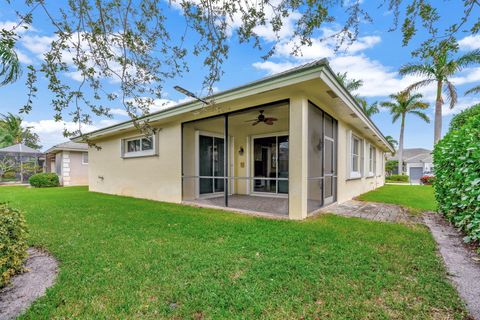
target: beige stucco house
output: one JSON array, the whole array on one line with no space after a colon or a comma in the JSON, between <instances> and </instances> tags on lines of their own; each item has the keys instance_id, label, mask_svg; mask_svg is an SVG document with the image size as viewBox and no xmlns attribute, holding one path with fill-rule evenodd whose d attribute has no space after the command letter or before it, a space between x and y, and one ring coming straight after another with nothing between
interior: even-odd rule
<instances>
[{"instance_id":1,"label":"beige stucco house","mask_svg":"<svg viewBox=\"0 0 480 320\"><path fill-rule=\"evenodd\" d=\"M88 149L88 145L84 143L77 143L69 141L54 146L46 151L45 171L55 173L59 176L60 184L64 186L69 186L88 185L88 164L89 160Z\"/></svg>"},{"instance_id":2,"label":"beige stucco house","mask_svg":"<svg viewBox=\"0 0 480 320\"><path fill-rule=\"evenodd\" d=\"M171 202L222 207L287 216L291 219L303 219L326 205L347 200L384 184L384 165L385 153L394 151L377 127L363 112L349 92L339 83L326 60L320 60L207 97L208 105L195 100L151 114L138 121L147 121L156 132L150 135L140 133L130 121L95 131L73 140L79 142L88 138L100 148L89 147L89 187L92 191Z\"/></svg>"}]
</instances>

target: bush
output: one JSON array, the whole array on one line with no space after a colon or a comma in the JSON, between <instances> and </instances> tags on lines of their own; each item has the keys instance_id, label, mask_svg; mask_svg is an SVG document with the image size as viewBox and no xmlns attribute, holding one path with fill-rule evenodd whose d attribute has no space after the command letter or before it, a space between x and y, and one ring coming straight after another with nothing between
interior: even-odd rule
<instances>
[{"instance_id":1,"label":"bush","mask_svg":"<svg viewBox=\"0 0 480 320\"><path fill-rule=\"evenodd\" d=\"M17 175L16 172L12 171L7 171L9 172L5 172L2 176L3 179L11 180L16 179Z\"/></svg>"},{"instance_id":2,"label":"bush","mask_svg":"<svg viewBox=\"0 0 480 320\"><path fill-rule=\"evenodd\" d=\"M40 173L33 175L29 178L29 182L31 186L40 188L43 187L55 187L59 186L59 180L58 176L54 173Z\"/></svg>"},{"instance_id":3,"label":"bush","mask_svg":"<svg viewBox=\"0 0 480 320\"><path fill-rule=\"evenodd\" d=\"M386 177L386 179L390 181L401 182L408 182L409 180L409 176L407 175L401 175L397 174L395 175L391 175Z\"/></svg>"},{"instance_id":4,"label":"bush","mask_svg":"<svg viewBox=\"0 0 480 320\"><path fill-rule=\"evenodd\" d=\"M425 175L420 178L421 183L425 185L431 185L433 184L435 180L435 176L429 176Z\"/></svg>"},{"instance_id":5,"label":"bush","mask_svg":"<svg viewBox=\"0 0 480 320\"><path fill-rule=\"evenodd\" d=\"M7 284L13 275L23 270L23 263L27 256L27 244L26 239L27 233L25 221L23 214L19 211L8 207L5 203L0 203L0 288Z\"/></svg>"},{"instance_id":6,"label":"bush","mask_svg":"<svg viewBox=\"0 0 480 320\"><path fill-rule=\"evenodd\" d=\"M450 123L450 131L460 129L469 119L478 115L480 115L480 104L476 104L466 109L453 117Z\"/></svg>"},{"instance_id":7,"label":"bush","mask_svg":"<svg viewBox=\"0 0 480 320\"><path fill-rule=\"evenodd\" d=\"M480 139L480 114L468 119L464 126L458 129L449 131L441 141L434 147L434 162L436 179L434 183L436 198L440 212L446 216L454 225L462 229L467 235L464 240L468 242L480 240L480 147L479 143Z\"/></svg>"}]
</instances>

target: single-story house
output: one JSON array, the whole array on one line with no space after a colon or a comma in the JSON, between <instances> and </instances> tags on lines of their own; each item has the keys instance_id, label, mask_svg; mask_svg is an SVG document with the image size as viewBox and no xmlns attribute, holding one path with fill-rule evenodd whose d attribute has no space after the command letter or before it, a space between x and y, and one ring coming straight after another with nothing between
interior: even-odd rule
<instances>
[{"instance_id":1,"label":"single-story house","mask_svg":"<svg viewBox=\"0 0 480 320\"><path fill-rule=\"evenodd\" d=\"M403 150L403 165L404 171L410 178L410 183L420 183L420 178L424 175L429 175L433 174L433 164L432 151L428 149L422 148L408 148ZM398 152L393 156L387 157L388 160L394 160L398 161L399 157ZM396 169L395 174L398 174L398 169Z\"/></svg>"},{"instance_id":2,"label":"single-story house","mask_svg":"<svg viewBox=\"0 0 480 320\"><path fill-rule=\"evenodd\" d=\"M88 146L86 143L78 143L69 141L54 146L46 151L46 158L45 171L55 173L59 176L60 184L64 186L69 186L88 185L88 165L89 161Z\"/></svg>"},{"instance_id":3,"label":"single-story house","mask_svg":"<svg viewBox=\"0 0 480 320\"><path fill-rule=\"evenodd\" d=\"M326 60L323 59L207 97L208 104L195 100L147 115L138 122L147 121L150 127L156 129L152 134L140 133L131 120L98 130L72 140L78 142L88 140L96 145L89 148L89 187L91 191L144 198L177 203L222 207L287 216L291 219L303 219L329 204L345 201L384 184L384 154L395 151L370 118L364 114L354 98L339 82Z\"/></svg>"}]
</instances>

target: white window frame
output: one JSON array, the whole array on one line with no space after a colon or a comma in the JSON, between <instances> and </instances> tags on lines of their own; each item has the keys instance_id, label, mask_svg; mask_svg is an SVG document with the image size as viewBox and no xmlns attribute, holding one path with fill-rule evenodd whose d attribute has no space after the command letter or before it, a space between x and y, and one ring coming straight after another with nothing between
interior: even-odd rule
<instances>
[{"instance_id":1,"label":"white window frame","mask_svg":"<svg viewBox=\"0 0 480 320\"><path fill-rule=\"evenodd\" d=\"M150 156L154 156L158 154L158 147L157 136L153 134L148 136L143 135L132 137L126 138L121 140L121 157L124 158L147 157ZM146 139L147 138L151 138L152 140L152 149L148 150L143 150L131 152L128 152L128 142L134 141L136 140L140 140L140 147L142 150L142 139Z\"/></svg>"},{"instance_id":2,"label":"white window frame","mask_svg":"<svg viewBox=\"0 0 480 320\"><path fill-rule=\"evenodd\" d=\"M88 152L82 152L82 164L84 165L88 165L89 161L88 156L89 155ZM85 161L85 154L87 157L87 161Z\"/></svg>"},{"instance_id":3,"label":"white window frame","mask_svg":"<svg viewBox=\"0 0 480 320\"><path fill-rule=\"evenodd\" d=\"M368 160L368 176L370 177L374 177L376 172L376 148L371 144L369 144L368 151L369 149Z\"/></svg>"},{"instance_id":4,"label":"white window frame","mask_svg":"<svg viewBox=\"0 0 480 320\"><path fill-rule=\"evenodd\" d=\"M360 137L352 133L350 135L349 158L348 156L349 166L349 177L350 179L354 179L361 178L363 170L362 169L362 158L364 142L363 141ZM353 154L355 140L359 141L358 142L359 149L358 150L358 154ZM358 171L354 171L353 169L354 165L354 155L357 156L357 165Z\"/></svg>"}]
</instances>

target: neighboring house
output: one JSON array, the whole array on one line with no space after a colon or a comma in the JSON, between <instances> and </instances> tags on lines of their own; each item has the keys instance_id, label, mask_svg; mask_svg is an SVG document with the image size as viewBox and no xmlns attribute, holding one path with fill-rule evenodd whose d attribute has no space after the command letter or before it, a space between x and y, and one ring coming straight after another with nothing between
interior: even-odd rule
<instances>
[{"instance_id":1,"label":"neighboring house","mask_svg":"<svg viewBox=\"0 0 480 320\"><path fill-rule=\"evenodd\" d=\"M408 149L404 149L403 154L403 164L404 172L409 175L411 183L420 183L420 178L424 175L428 175L433 173L433 160L431 155L432 151L428 149L420 148L410 148ZM393 156L388 158L388 160L394 160L399 161L398 152ZM393 173L398 175L398 169Z\"/></svg>"},{"instance_id":2,"label":"neighboring house","mask_svg":"<svg viewBox=\"0 0 480 320\"><path fill-rule=\"evenodd\" d=\"M44 154L39 150L34 149L23 144L17 144L0 149L0 161L4 162L10 159L14 163L16 167L13 171L14 171L18 180L22 182L26 182L30 176L38 171L37 169L41 170L45 161ZM0 171L0 175L5 173ZM4 170L1 167L0 169L2 171Z\"/></svg>"},{"instance_id":3,"label":"neighboring house","mask_svg":"<svg viewBox=\"0 0 480 320\"><path fill-rule=\"evenodd\" d=\"M89 160L88 151L88 145L84 143L77 143L69 141L68 142L62 143L55 146L46 151L46 165L45 163L46 172L51 172L55 173L59 176L60 184L64 186L88 185L88 164Z\"/></svg>"},{"instance_id":4,"label":"neighboring house","mask_svg":"<svg viewBox=\"0 0 480 320\"><path fill-rule=\"evenodd\" d=\"M364 114L354 98L338 81L326 60L320 60L256 81L205 98L212 103L206 105L199 101L190 101L143 117L156 132L150 134L140 133L131 120L95 131L72 140L79 142L87 138L100 148L90 148L89 187L92 191L172 202L222 207L281 215L287 215L291 219L303 219L324 206L337 202L342 202L383 185L385 153L394 151L374 123Z\"/></svg>"}]
</instances>

